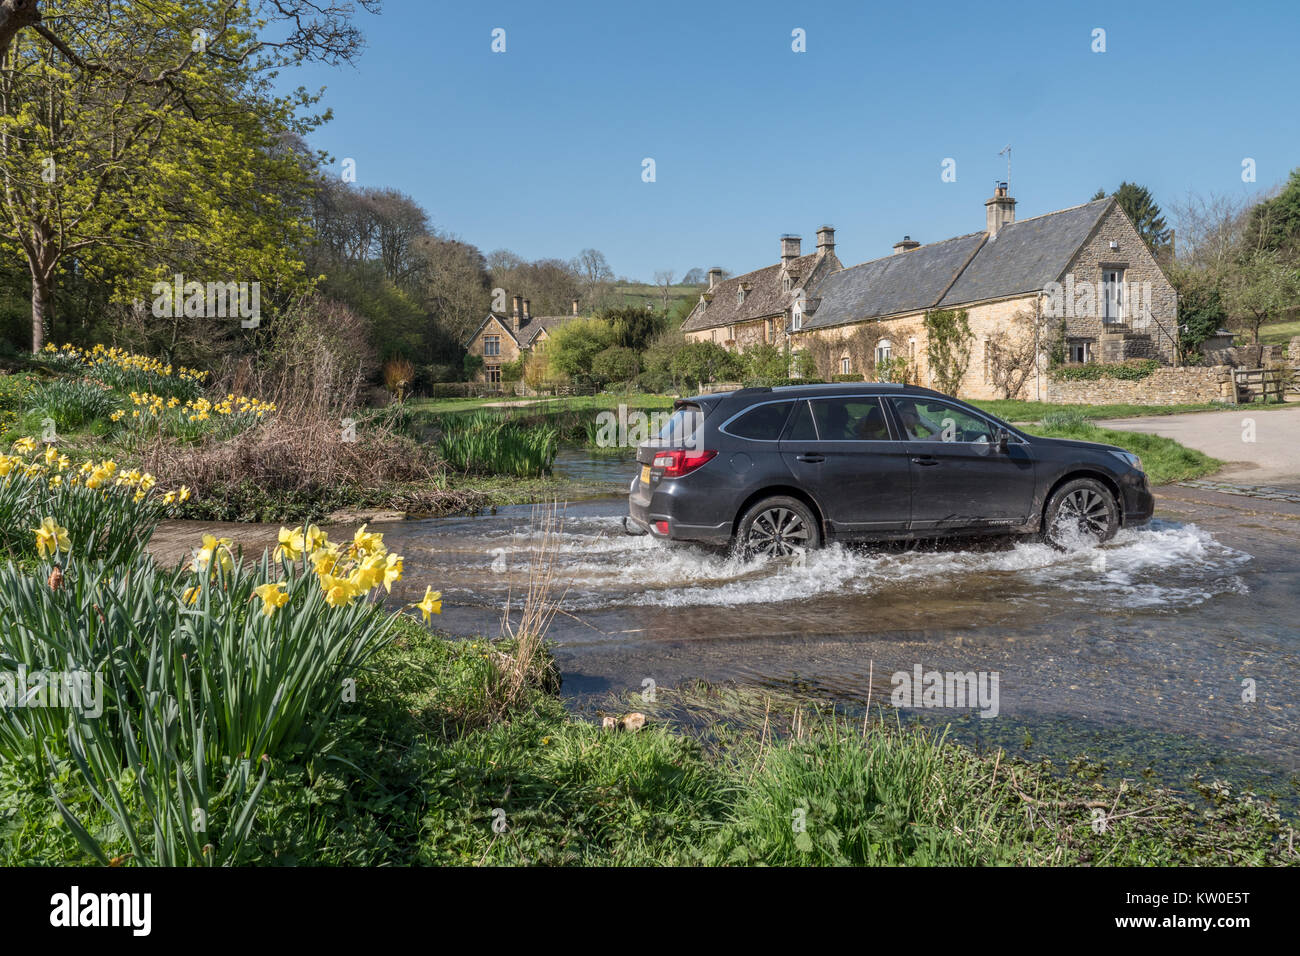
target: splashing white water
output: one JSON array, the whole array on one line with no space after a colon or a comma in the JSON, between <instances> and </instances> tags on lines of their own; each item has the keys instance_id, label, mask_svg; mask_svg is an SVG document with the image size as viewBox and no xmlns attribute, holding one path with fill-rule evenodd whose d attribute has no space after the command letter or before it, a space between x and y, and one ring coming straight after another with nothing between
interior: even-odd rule
<instances>
[{"instance_id":1,"label":"splashing white water","mask_svg":"<svg viewBox=\"0 0 1300 956\"><path fill-rule=\"evenodd\" d=\"M1007 601L1041 600L1048 594L1054 602L1076 602L1099 608L1186 608L1221 594L1246 590L1237 572L1251 556L1226 546L1195 525L1152 524L1140 529L1122 531L1102 548L1062 552L1039 543L950 544L909 551L848 547L838 544L807 554L802 561L768 559L742 560L722 552L612 532L609 518L570 518L561 537L562 582L570 588L565 603L574 608L629 606L743 606L811 601L831 595L860 595L936 586L940 581L947 590L992 577ZM530 541L521 529L507 528L488 535L495 546L481 555L482 566L495 578L524 564Z\"/></svg>"}]
</instances>

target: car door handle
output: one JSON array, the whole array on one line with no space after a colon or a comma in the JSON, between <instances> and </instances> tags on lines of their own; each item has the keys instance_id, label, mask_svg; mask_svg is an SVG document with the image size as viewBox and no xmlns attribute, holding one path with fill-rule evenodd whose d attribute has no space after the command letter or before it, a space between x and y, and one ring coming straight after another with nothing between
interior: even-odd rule
<instances>
[{"instance_id":1,"label":"car door handle","mask_svg":"<svg viewBox=\"0 0 1300 956\"><path fill-rule=\"evenodd\" d=\"M932 456L911 457L911 462L922 466L931 466L936 465L939 463L937 459Z\"/></svg>"},{"instance_id":2,"label":"car door handle","mask_svg":"<svg viewBox=\"0 0 1300 956\"><path fill-rule=\"evenodd\" d=\"M795 457L797 461L807 463L820 463L825 461L825 457L821 455L809 453L799 455Z\"/></svg>"}]
</instances>

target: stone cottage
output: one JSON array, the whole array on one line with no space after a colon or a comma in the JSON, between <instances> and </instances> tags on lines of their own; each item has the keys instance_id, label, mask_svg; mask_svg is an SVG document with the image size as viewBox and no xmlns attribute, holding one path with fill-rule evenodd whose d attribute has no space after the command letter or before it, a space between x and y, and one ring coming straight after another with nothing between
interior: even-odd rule
<instances>
[{"instance_id":1,"label":"stone cottage","mask_svg":"<svg viewBox=\"0 0 1300 956\"><path fill-rule=\"evenodd\" d=\"M985 229L927 245L904 236L891 255L850 267L809 270L784 298L765 307L779 312L761 317L771 330L763 340L788 345L792 353L812 349L823 375L903 378L926 385L935 385L927 359L926 312L942 309L965 310L973 336L968 363L958 391L965 398L1045 398L1047 357L1055 347L1064 362L1117 362L1132 358L1151 358L1173 365L1177 354L1177 298L1173 287L1135 227L1113 197L1019 221L1015 217L1015 202L1002 182L985 204ZM725 327L713 322L704 296L682 328L689 338L710 337L740 351L755 337L741 334L753 317L724 312ZM1008 356L1018 356L1022 374L1007 375ZM727 282L768 274L779 267L770 267Z\"/></svg>"},{"instance_id":2,"label":"stone cottage","mask_svg":"<svg viewBox=\"0 0 1300 956\"><path fill-rule=\"evenodd\" d=\"M512 309L509 315L490 312L466 344L467 353L483 357L484 363L475 380L492 386L501 384L501 366L516 361L536 348L543 346L554 328L579 316L577 299L572 300L570 315L530 316L530 301L516 294L512 300Z\"/></svg>"}]
</instances>

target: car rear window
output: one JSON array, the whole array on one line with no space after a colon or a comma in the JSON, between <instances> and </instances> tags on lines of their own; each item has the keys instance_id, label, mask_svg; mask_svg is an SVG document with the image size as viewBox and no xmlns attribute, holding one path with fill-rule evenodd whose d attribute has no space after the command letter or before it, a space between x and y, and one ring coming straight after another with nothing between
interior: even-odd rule
<instances>
[{"instance_id":1,"label":"car rear window","mask_svg":"<svg viewBox=\"0 0 1300 956\"><path fill-rule=\"evenodd\" d=\"M670 447L692 447L706 414L701 406L693 404L683 404L677 406L657 436L658 441Z\"/></svg>"},{"instance_id":2,"label":"car rear window","mask_svg":"<svg viewBox=\"0 0 1300 956\"><path fill-rule=\"evenodd\" d=\"M759 404L726 425L726 432L740 438L758 440L777 441L780 436L793 403L789 402Z\"/></svg>"}]
</instances>

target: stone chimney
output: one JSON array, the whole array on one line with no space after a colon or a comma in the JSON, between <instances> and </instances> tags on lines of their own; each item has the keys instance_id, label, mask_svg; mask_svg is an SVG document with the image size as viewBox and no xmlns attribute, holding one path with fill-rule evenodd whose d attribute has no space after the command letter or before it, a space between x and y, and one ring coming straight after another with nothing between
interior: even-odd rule
<instances>
[{"instance_id":1,"label":"stone chimney","mask_svg":"<svg viewBox=\"0 0 1300 956\"><path fill-rule=\"evenodd\" d=\"M719 267L713 267L708 272L708 288L711 290L722 281L723 270Z\"/></svg>"},{"instance_id":2,"label":"stone chimney","mask_svg":"<svg viewBox=\"0 0 1300 956\"><path fill-rule=\"evenodd\" d=\"M918 247L922 244L918 241L912 240L910 236L906 235L901 240L893 245L893 254L898 254L906 252Z\"/></svg>"},{"instance_id":3,"label":"stone chimney","mask_svg":"<svg viewBox=\"0 0 1300 956\"><path fill-rule=\"evenodd\" d=\"M530 313L530 300L524 297L522 305L522 311L521 326L528 324L531 318Z\"/></svg>"},{"instance_id":4,"label":"stone chimney","mask_svg":"<svg viewBox=\"0 0 1300 956\"><path fill-rule=\"evenodd\" d=\"M995 238L999 230L1004 226L1015 221L1015 210L1016 200L1008 196L1008 188L1007 183L1001 182L996 185L994 196L985 202L986 210L986 231L991 239Z\"/></svg>"},{"instance_id":5,"label":"stone chimney","mask_svg":"<svg viewBox=\"0 0 1300 956\"><path fill-rule=\"evenodd\" d=\"M835 246L835 232L834 227L827 225L823 225L817 231L817 251L819 255L826 255L834 252Z\"/></svg>"},{"instance_id":6,"label":"stone chimney","mask_svg":"<svg viewBox=\"0 0 1300 956\"><path fill-rule=\"evenodd\" d=\"M571 302L571 314L575 316L579 315L579 302L577 298L573 298Z\"/></svg>"},{"instance_id":7,"label":"stone chimney","mask_svg":"<svg viewBox=\"0 0 1300 956\"><path fill-rule=\"evenodd\" d=\"M521 326L522 304L523 300L521 295L516 295L512 297L512 305L511 320L514 332L518 332Z\"/></svg>"},{"instance_id":8,"label":"stone chimney","mask_svg":"<svg viewBox=\"0 0 1300 956\"><path fill-rule=\"evenodd\" d=\"M796 259L800 256L801 236L786 234L781 237L781 258L783 266L788 267Z\"/></svg>"}]
</instances>

